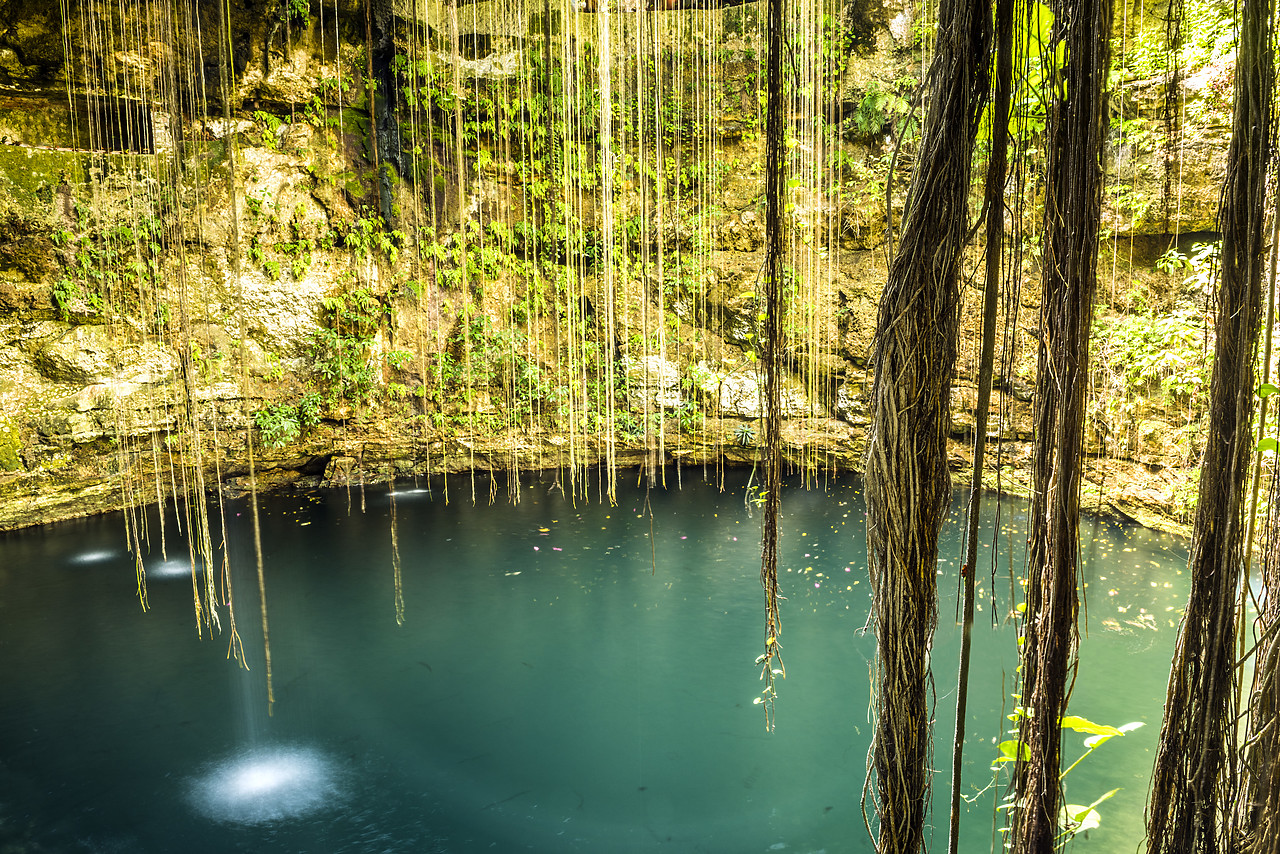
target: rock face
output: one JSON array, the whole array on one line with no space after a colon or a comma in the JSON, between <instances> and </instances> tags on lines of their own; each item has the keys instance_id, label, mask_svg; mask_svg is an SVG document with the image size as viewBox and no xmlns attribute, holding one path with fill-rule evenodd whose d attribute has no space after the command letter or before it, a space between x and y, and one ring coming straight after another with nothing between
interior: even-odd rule
<instances>
[{"instance_id":1,"label":"rock face","mask_svg":"<svg viewBox=\"0 0 1280 854\"><path fill-rule=\"evenodd\" d=\"M764 396L764 377L755 366L748 366L726 376L719 384L719 407L723 416L747 419L760 419L766 415ZM790 381L780 390L780 410L784 418L801 418L810 414L809 402L802 388Z\"/></svg>"},{"instance_id":2,"label":"rock face","mask_svg":"<svg viewBox=\"0 0 1280 854\"><path fill-rule=\"evenodd\" d=\"M0 0L0 530L118 506L205 479L233 490L247 488L246 432L254 435L263 487L346 483L463 468L581 466L612 457L621 464L719 457L750 464L755 420L764 417L759 363L763 174L755 77L760 49L736 6L723 12L714 116L688 91L664 90L659 164L650 141L614 130L612 233L605 232L593 19L583 10L554 30L582 34L556 107L581 119L503 112L511 92L542 84L522 58L541 54L543 33L507 33L505 16L481 3L467 17L456 58L441 26L448 5L431 0L421 22L386 1L370 3L372 43L365 45L365 6L348 0L316 6L233 0L230 56L178 27L171 37L127 44L99 63L103 79L83 80L93 46L52 0ZM1166 83L1126 60L1116 96L1122 115L1108 144L1109 267L1119 270L1099 313L1091 453L1105 457L1088 475L1113 487L1127 513L1182 513L1207 375L1189 334L1204 303L1199 241L1183 240L1173 275L1155 271L1170 234L1209 231L1225 164L1226 130L1210 121L1229 59L1187 69L1180 85L1190 120L1172 141L1160 137ZM908 133L890 183L888 164L906 119L921 58L910 7L891 0L849 6L846 60L828 93L844 122L831 138L791 140L799 170L788 184L788 372L781 392L786 452L793 461L858 467L865 445L868 373L890 228L900 222L914 145ZM1028 256L1017 278L989 431L1007 462L1027 457L1034 371L1037 259ZM974 422L978 296L966 305L953 400L953 465L963 468ZM167 75L177 61L204 69L203 114L171 111ZM672 13L657 16L666 52L692 68L703 54ZM217 5L196 4L193 24L217 32ZM392 66L396 46L419 46L420 67ZM149 7L126 4L127 32L142 32ZM102 17L120 14L120 4L89 4ZM538 152L549 126L565 138ZM374 90L346 82L366 79L373 62Z\"/></svg>"},{"instance_id":3,"label":"rock face","mask_svg":"<svg viewBox=\"0 0 1280 854\"><path fill-rule=\"evenodd\" d=\"M54 383L90 385L111 381L118 387L130 386L134 389L167 381L172 377L177 367L176 359L171 351L156 343L131 343L119 340L106 326L71 326L54 322L49 324L54 330L63 325L65 331L46 341L33 355L33 364L42 376Z\"/></svg>"},{"instance_id":4,"label":"rock face","mask_svg":"<svg viewBox=\"0 0 1280 854\"><path fill-rule=\"evenodd\" d=\"M651 355L627 360L625 364L629 387L628 399L635 405L660 410L678 410L686 401L681 386L681 374L679 364L656 355Z\"/></svg>"}]
</instances>

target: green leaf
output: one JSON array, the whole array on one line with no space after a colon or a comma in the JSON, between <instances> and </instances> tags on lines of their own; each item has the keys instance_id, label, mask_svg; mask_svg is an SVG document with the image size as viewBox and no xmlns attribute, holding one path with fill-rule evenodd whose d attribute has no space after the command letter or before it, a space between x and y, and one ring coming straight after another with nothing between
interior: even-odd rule
<instances>
[{"instance_id":1,"label":"green leaf","mask_svg":"<svg viewBox=\"0 0 1280 854\"><path fill-rule=\"evenodd\" d=\"M1115 788L1102 795L1089 805L1090 809L1097 807L1100 804L1108 800L1120 791L1120 788Z\"/></svg>"},{"instance_id":2,"label":"green leaf","mask_svg":"<svg viewBox=\"0 0 1280 854\"><path fill-rule=\"evenodd\" d=\"M1087 806L1068 804L1063 808L1067 819L1064 823L1069 833L1087 832L1100 826L1100 814L1094 809Z\"/></svg>"},{"instance_id":3,"label":"green leaf","mask_svg":"<svg viewBox=\"0 0 1280 854\"><path fill-rule=\"evenodd\" d=\"M1257 390L1257 395L1261 398L1265 398L1277 393L1280 392L1280 387L1268 382L1269 383L1262 383Z\"/></svg>"},{"instance_id":4,"label":"green leaf","mask_svg":"<svg viewBox=\"0 0 1280 854\"><path fill-rule=\"evenodd\" d=\"M996 746L1002 755L996 758L995 762L999 763L1015 761L1020 758L1024 760L1030 760L1030 751L1028 746L1019 740L1014 739L1001 742Z\"/></svg>"},{"instance_id":5,"label":"green leaf","mask_svg":"<svg viewBox=\"0 0 1280 854\"><path fill-rule=\"evenodd\" d=\"M1066 715L1061 718L1061 726L1079 732L1083 732L1098 735L1114 736L1123 734L1122 730L1111 726L1097 724L1082 717L1071 715Z\"/></svg>"},{"instance_id":6,"label":"green leaf","mask_svg":"<svg viewBox=\"0 0 1280 854\"><path fill-rule=\"evenodd\" d=\"M1274 452L1280 449L1280 444L1275 437L1265 437L1257 442L1257 451L1262 452L1270 451Z\"/></svg>"}]
</instances>

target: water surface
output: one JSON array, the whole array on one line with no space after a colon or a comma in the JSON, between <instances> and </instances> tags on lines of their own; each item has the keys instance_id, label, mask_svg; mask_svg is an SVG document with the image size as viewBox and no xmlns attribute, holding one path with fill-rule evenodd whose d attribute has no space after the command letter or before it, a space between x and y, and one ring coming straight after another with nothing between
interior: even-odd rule
<instances>
[{"instance_id":1,"label":"water surface","mask_svg":"<svg viewBox=\"0 0 1280 854\"><path fill-rule=\"evenodd\" d=\"M147 614L139 607L119 514L0 537L0 844L34 851L349 852L848 852L871 851L860 806L869 736L869 685L875 638L867 630L864 507L857 480L848 477L809 491L789 484L783 503L781 570L784 662L776 733L764 732L756 657L763 649L763 603L759 580L759 513L746 499L746 473L728 473L722 486L685 470L680 488L624 488L616 506L568 501L550 482L524 480L518 501L471 499L469 481L421 483L395 485L405 622L397 625L388 488L264 499L261 505L275 706L268 717L259 604L244 503L228 504L228 545L248 672L227 658L229 619L213 639L197 635L188 562L172 520L166 528L168 557L161 556L153 516ZM1067 778L1068 800L1086 804L1113 787L1121 792L1101 807L1102 825L1076 846L1094 852L1133 851L1141 834L1141 817L1178 612L1185 602L1185 551L1178 540L1137 528L1087 519L1082 552L1088 587L1088 623L1072 712L1108 724L1144 721L1147 726L1100 749ZM1015 635L1007 626L991 629L990 526L979 562L982 592L971 681L964 851L990 850L996 787L989 767L1014 700ZM933 657L937 697L937 768L948 769L958 631L954 624L959 515L953 514L942 545L940 625ZM1000 507L999 552L1022 557L1022 505L1006 500ZM935 844L944 845L949 770L936 774ZM1011 587L1004 565L994 588L1002 612ZM1074 760L1083 737L1068 736L1063 754Z\"/></svg>"}]
</instances>

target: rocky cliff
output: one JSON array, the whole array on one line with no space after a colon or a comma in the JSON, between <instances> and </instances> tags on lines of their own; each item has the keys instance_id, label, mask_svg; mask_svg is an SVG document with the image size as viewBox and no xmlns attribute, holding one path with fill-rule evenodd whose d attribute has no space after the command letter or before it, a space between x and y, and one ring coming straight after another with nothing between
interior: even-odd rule
<instances>
[{"instance_id":1,"label":"rocky cliff","mask_svg":"<svg viewBox=\"0 0 1280 854\"><path fill-rule=\"evenodd\" d=\"M239 2L225 22L214 3L164 9L82 3L0 0L0 202L0 530L211 487L246 488L249 437L262 488L380 480L442 471L753 460L761 394L754 353L762 256L757 17L752 5L603 16L585 3L513 10L496 4ZM1175 524L1190 509L1211 346L1206 309L1213 263L1213 219L1224 168L1231 64L1225 13L1207 5L1200 48L1161 62L1157 29L1122 20L1108 166L1106 273L1095 331L1089 500L1148 522ZM890 233L910 172L916 92L930 29L895 1L852 0L809 22L811 63L795 77L789 223L794 251L786 441L794 464L857 468L864 448L866 366ZM1017 246L1004 301L1004 355L991 415L1002 488L1017 490L1027 455L1038 302L1033 92L1025 91L1018 161L1027 172L1006 194ZM953 464L963 473L973 416L978 320L967 320L953 399ZM968 288L969 317L981 298Z\"/></svg>"}]
</instances>

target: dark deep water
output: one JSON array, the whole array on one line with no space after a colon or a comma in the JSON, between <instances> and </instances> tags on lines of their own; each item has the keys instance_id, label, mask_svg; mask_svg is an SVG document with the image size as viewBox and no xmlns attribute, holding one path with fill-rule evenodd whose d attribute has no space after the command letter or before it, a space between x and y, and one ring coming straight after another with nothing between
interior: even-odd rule
<instances>
[{"instance_id":1,"label":"dark deep water","mask_svg":"<svg viewBox=\"0 0 1280 854\"><path fill-rule=\"evenodd\" d=\"M199 852L828 852L871 851L858 804L867 764L870 633L862 634L868 608L862 497L852 477L807 492L794 483L783 495L781 569L784 662L775 734L764 733L755 657L762 651L763 603L759 580L759 515L744 502L746 472L728 472L724 492L687 470L677 490L675 472L648 496L623 474L618 506L568 501L545 482L525 480L519 504L507 503L504 483L490 507L486 475L474 506L467 479L452 480L447 505L439 483L395 486L406 622L396 624L387 487L359 491L264 499L261 505L276 707L268 718L260 622L245 503L228 504L238 623L250 658L249 673L227 659L228 634L198 639L185 553L169 525L169 561L148 557L150 612L141 612L119 514L0 537L0 848L6 851ZM1085 804L1120 786L1081 851L1130 852L1136 847L1175 628L1187 591L1184 546L1173 537L1086 518L1082 551L1088 583L1088 627L1071 711L1104 724L1145 721L1148 726L1104 746L1067 777L1068 800ZM1011 629L990 630L989 576L975 634L965 792L986 787L1014 691L1015 639ZM933 657L937 696L937 768L949 769L958 631L953 625L959 513L944 534L939 629ZM989 850L995 786L968 807L963 851ZM949 770L935 775L934 844L944 845ZM1022 505L1005 500L1001 544L1020 543ZM1081 754L1082 734L1065 739L1067 762ZM1002 603L1010 595L1007 575L995 585Z\"/></svg>"}]
</instances>

